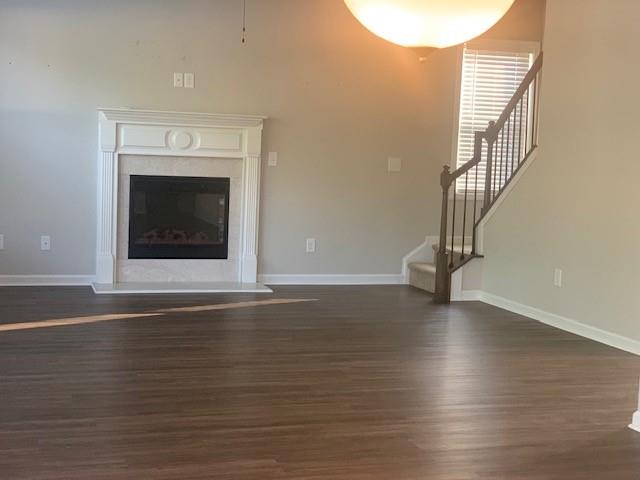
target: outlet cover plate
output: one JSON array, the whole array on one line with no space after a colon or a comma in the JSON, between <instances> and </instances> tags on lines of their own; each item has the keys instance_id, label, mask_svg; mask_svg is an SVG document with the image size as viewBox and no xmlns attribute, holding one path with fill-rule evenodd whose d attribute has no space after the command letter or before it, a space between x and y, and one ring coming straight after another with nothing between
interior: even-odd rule
<instances>
[{"instance_id":1,"label":"outlet cover plate","mask_svg":"<svg viewBox=\"0 0 640 480\"><path fill-rule=\"evenodd\" d=\"M174 72L173 77L173 86L176 88L182 88L184 84L184 80L183 73L178 72Z\"/></svg>"},{"instance_id":2,"label":"outlet cover plate","mask_svg":"<svg viewBox=\"0 0 640 480\"><path fill-rule=\"evenodd\" d=\"M50 251L51 249L51 240L50 236L41 236L41 251Z\"/></svg>"},{"instance_id":3,"label":"outlet cover plate","mask_svg":"<svg viewBox=\"0 0 640 480\"><path fill-rule=\"evenodd\" d=\"M402 162L401 158L393 157L389 157L388 160L388 172L392 173L396 173L401 171L402 169Z\"/></svg>"},{"instance_id":4,"label":"outlet cover plate","mask_svg":"<svg viewBox=\"0 0 640 480\"><path fill-rule=\"evenodd\" d=\"M306 252L309 253L315 253L316 249L316 239L310 238L306 240Z\"/></svg>"}]
</instances>

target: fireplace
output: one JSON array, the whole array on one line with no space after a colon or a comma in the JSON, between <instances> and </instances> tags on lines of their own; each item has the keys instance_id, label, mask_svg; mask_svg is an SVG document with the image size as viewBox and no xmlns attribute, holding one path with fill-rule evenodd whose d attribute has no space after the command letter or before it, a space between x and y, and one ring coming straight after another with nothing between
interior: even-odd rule
<instances>
[{"instance_id":1,"label":"fireplace","mask_svg":"<svg viewBox=\"0 0 640 480\"><path fill-rule=\"evenodd\" d=\"M125 108L102 108L98 114L98 216L95 290L104 293L127 290L133 285L165 284L167 291L182 291L195 285L216 284L214 290L235 291L257 285L261 149L264 117L248 115L224 115L208 113L154 111ZM164 176L159 180L174 180L178 177L194 177L206 183L215 179L229 179L229 195L223 185L229 216L222 221L223 228L214 228L221 222L205 217L205 229L199 228L188 236L184 225L166 225L161 215L153 226L139 216L150 212L149 203L145 194L142 206L131 195L131 177L142 176ZM199 245L184 239L207 229L214 230L205 237L198 234L197 239L217 239L213 245ZM168 246L165 241L172 229L180 231ZM177 210L175 204L162 214ZM194 217L195 206L186 216ZM142 225L139 231L135 224L139 219ZM162 233L152 232L157 227ZM146 242L137 242L142 237ZM213 193L221 194L217 188Z\"/></svg>"},{"instance_id":2,"label":"fireplace","mask_svg":"<svg viewBox=\"0 0 640 480\"><path fill-rule=\"evenodd\" d=\"M230 178L152 176L130 175L129 242L128 255L129 259L228 259Z\"/></svg>"}]
</instances>

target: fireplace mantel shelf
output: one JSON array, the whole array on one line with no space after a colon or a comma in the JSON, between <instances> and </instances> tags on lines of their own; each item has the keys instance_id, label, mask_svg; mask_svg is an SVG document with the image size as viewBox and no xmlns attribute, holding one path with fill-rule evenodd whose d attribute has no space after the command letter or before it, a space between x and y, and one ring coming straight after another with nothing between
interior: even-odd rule
<instances>
[{"instance_id":1,"label":"fireplace mantel shelf","mask_svg":"<svg viewBox=\"0 0 640 480\"><path fill-rule=\"evenodd\" d=\"M200 126L209 127L214 126L226 127L230 126L237 127L261 127L264 121L267 117L256 115L225 114L190 112L183 112L163 111L136 109L124 107L119 107L115 108L99 108L98 112L102 114L107 121L122 123L167 125L186 126Z\"/></svg>"}]
</instances>

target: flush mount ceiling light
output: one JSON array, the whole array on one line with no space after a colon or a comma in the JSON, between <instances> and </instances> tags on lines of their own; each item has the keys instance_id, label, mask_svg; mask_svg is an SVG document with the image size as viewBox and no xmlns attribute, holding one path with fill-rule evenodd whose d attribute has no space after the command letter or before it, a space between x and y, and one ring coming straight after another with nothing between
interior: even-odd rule
<instances>
[{"instance_id":1,"label":"flush mount ceiling light","mask_svg":"<svg viewBox=\"0 0 640 480\"><path fill-rule=\"evenodd\" d=\"M504 15L516 0L344 0L346 5L360 22L373 33L393 43L408 47L434 47L441 48L459 44L476 37L488 30Z\"/></svg>"}]
</instances>

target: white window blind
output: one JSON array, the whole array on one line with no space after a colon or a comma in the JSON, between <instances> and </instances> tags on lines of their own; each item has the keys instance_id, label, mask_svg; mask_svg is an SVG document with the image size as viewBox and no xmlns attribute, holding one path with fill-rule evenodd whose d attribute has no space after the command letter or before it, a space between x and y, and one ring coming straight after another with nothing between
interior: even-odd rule
<instances>
[{"instance_id":1,"label":"white window blind","mask_svg":"<svg viewBox=\"0 0 640 480\"><path fill-rule=\"evenodd\" d=\"M459 122L456 167L460 167L473 158L474 150L475 132L485 130L490 122L498 119L532 65L534 54L527 52L506 52L475 49L465 47L463 54ZM468 179L467 190L484 190L486 162L483 154L483 160L478 170L478 177L476 186L475 172ZM459 179L456 188L457 193L464 192L465 186Z\"/></svg>"}]
</instances>

